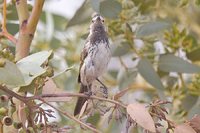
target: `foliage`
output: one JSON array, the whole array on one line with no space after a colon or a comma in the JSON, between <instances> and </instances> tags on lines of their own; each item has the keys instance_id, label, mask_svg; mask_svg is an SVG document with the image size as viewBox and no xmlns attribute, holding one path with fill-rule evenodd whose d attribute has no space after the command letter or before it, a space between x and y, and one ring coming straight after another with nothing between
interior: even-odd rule
<instances>
[{"instance_id":1,"label":"foliage","mask_svg":"<svg viewBox=\"0 0 200 133\"><path fill-rule=\"evenodd\" d=\"M0 129L10 126L17 130L35 132L40 130L51 132L55 131L62 132L87 132L86 128L103 132L133 132L138 133L143 132L154 132L199 133L200 131L198 124L200 120L199 114L200 102L200 68L199 64L200 58L200 49L199 4L199 0L181 0L177 1L171 0L166 1L159 0L85 0L70 20L58 14L54 14L47 11L42 11L39 25L34 36L33 40L28 40L31 44L31 48L30 55L19 60L16 56L16 44L20 33L21 27L16 22L20 21L17 15L18 11L15 7L17 1L12 1L7 4L6 31L3 11L1 19L2 30L0 34L0 92L1 96L0 109ZM81 121L70 115L74 107L75 101L72 97L85 96L69 92L78 92L79 87L77 80L80 53L86 39L91 16L94 12L98 12L106 18L105 22L107 26L109 38L111 44L113 56L107 72L102 78L103 83L109 88L108 93L108 99L104 98L101 93L95 96L91 96L86 112L82 112ZM26 105L21 108L17 108L14 99L15 97ZM15 119L14 115L18 110L20 119ZM31 12L35 5L28 5L28 10ZM24 97L26 92L31 97ZM2 3L0 10L4 11ZM50 102L56 102L54 107ZM44 103L49 107L43 107Z\"/></svg>"}]
</instances>

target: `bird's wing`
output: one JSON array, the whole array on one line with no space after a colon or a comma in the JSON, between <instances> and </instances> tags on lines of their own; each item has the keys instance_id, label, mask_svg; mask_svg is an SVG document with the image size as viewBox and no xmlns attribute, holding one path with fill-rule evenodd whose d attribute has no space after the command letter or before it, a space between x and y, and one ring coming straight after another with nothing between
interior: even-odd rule
<instances>
[{"instance_id":1,"label":"bird's wing","mask_svg":"<svg viewBox=\"0 0 200 133\"><path fill-rule=\"evenodd\" d=\"M78 79L78 83L81 83L81 78L80 74L81 68L84 62L84 61L88 54L88 49L89 41L87 41L81 53L80 62L79 72Z\"/></svg>"}]
</instances>

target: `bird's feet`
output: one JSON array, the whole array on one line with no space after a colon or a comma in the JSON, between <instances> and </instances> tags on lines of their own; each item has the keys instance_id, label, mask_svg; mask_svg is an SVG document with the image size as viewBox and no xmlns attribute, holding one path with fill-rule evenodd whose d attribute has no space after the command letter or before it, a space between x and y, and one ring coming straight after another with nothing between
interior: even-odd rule
<instances>
[{"instance_id":1,"label":"bird's feet","mask_svg":"<svg viewBox=\"0 0 200 133\"><path fill-rule=\"evenodd\" d=\"M92 91L90 90L86 92L83 93L89 97L92 95Z\"/></svg>"},{"instance_id":2,"label":"bird's feet","mask_svg":"<svg viewBox=\"0 0 200 133\"><path fill-rule=\"evenodd\" d=\"M104 86L102 86L100 87L104 98L108 98L108 89Z\"/></svg>"},{"instance_id":3,"label":"bird's feet","mask_svg":"<svg viewBox=\"0 0 200 133\"><path fill-rule=\"evenodd\" d=\"M104 99L105 98L108 98L108 90L106 86L107 85L102 84L104 83L102 82L97 78L95 79L103 86L100 87L103 94Z\"/></svg>"}]
</instances>

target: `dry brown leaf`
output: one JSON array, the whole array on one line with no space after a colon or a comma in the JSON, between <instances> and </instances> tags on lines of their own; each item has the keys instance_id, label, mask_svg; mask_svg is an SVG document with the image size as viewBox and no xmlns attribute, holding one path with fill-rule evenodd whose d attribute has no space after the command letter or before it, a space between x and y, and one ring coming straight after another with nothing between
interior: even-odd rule
<instances>
[{"instance_id":1,"label":"dry brown leaf","mask_svg":"<svg viewBox=\"0 0 200 133\"><path fill-rule=\"evenodd\" d=\"M78 119L80 119L83 115L87 107L88 103L88 101L86 101L82 107L80 112L79 115Z\"/></svg>"},{"instance_id":2,"label":"dry brown leaf","mask_svg":"<svg viewBox=\"0 0 200 133\"><path fill-rule=\"evenodd\" d=\"M19 118L21 123L22 121L23 127L25 127L25 124L27 120L27 117L25 109L26 109L24 104L21 102L19 106L18 104L18 114Z\"/></svg>"},{"instance_id":3,"label":"dry brown leaf","mask_svg":"<svg viewBox=\"0 0 200 133\"><path fill-rule=\"evenodd\" d=\"M192 127L185 123L182 124L175 127L174 133L196 133L194 129Z\"/></svg>"},{"instance_id":4,"label":"dry brown leaf","mask_svg":"<svg viewBox=\"0 0 200 133\"><path fill-rule=\"evenodd\" d=\"M43 87L42 94L62 94L64 91L57 87L53 80L50 78L48 80ZM51 102L58 102L56 101L64 102L68 102L73 98L69 97L52 97L48 98L44 98L46 101Z\"/></svg>"},{"instance_id":5,"label":"dry brown leaf","mask_svg":"<svg viewBox=\"0 0 200 133\"><path fill-rule=\"evenodd\" d=\"M130 88L127 88L121 91L115 95L114 96L114 100L117 100L125 94L126 94L129 89L130 91Z\"/></svg>"},{"instance_id":6,"label":"dry brown leaf","mask_svg":"<svg viewBox=\"0 0 200 133\"><path fill-rule=\"evenodd\" d=\"M151 132L156 132L155 125L153 120L148 111L145 107L145 105L137 103L132 103L134 104L129 104L127 107L127 111L131 118L139 125L145 129L150 131Z\"/></svg>"},{"instance_id":7,"label":"dry brown leaf","mask_svg":"<svg viewBox=\"0 0 200 133\"><path fill-rule=\"evenodd\" d=\"M200 115L196 115L189 121L189 125L198 133L200 133Z\"/></svg>"}]
</instances>

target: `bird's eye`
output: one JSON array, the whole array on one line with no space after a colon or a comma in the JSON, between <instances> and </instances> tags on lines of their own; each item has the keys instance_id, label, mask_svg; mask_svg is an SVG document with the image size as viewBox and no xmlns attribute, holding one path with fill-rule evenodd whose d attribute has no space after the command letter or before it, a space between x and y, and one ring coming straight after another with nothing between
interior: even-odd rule
<instances>
[{"instance_id":1,"label":"bird's eye","mask_svg":"<svg viewBox=\"0 0 200 133\"><path fill-rule=\"evenodd\" d=\"M104 23L104 20L101 21Z\"/></svg>"},{"instance_id":2,"label":"bird's eye","mask_svg":"<svg viewBox=\"0 0 200 133\"><path fill-rule=\"evenodd\" d=\"M92 20L92 23L94 23L94 20Z\"/></svg>"}]
</instances>

